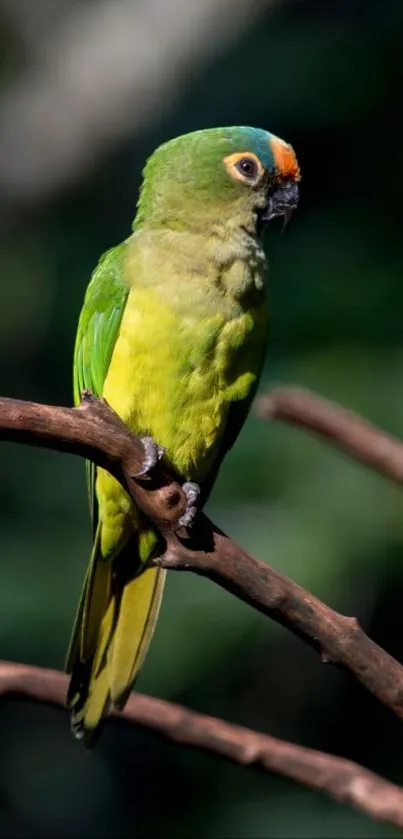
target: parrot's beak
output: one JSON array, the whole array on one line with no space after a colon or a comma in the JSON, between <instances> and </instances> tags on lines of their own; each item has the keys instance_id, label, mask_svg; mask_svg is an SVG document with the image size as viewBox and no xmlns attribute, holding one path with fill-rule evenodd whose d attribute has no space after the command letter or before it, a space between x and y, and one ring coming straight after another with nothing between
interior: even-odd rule
<instances>
[{"instance_id":1,"label":"parrot's beak","mask_svg":"<svg viewBox=\"0 0 403 839\"><path fill-rule=\"evenodd\" d=\"M290 220L294 213L298 205L299 199L299 186L293 181L288 181L277 188L269 194L267 205L261 217L263 222L267 223L278 217L283 217L284 221L283 230Z\"/></svg>"}]
</instances>

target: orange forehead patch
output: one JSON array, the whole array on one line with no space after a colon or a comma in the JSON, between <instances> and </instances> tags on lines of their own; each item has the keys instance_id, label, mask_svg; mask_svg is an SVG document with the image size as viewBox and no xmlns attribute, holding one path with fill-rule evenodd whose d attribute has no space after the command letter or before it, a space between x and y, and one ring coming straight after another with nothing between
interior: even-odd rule
<instances>
[{"instance_id":1,"label":"orange forehead patch","mask_svg":"<svg viewBox=\"0 0 403 839\"><path fill-rule=\"evenodd\" d=\"M256 180L256 182L262 177L265 171L261 162L257 155L249 151L233 153L222 160L228 170L234 178L244 182L245 179L241 172L236 167L236 165L241 159L246 158L253 159L257 167L258 174Z\"/></svg>"},{"instance_id":2,"label":"orange forehead patch","mask_svg":"<svg viewBox=\"0 0 403 839\"><path fill-rule=\"evenodd\" d=\"M290 178L295 181L299 181L301 177L300 170L295 153L292 147L279 138L273 136L270 141L276 169L277 175L283 178Z\"/></svg>"}]
</instances>

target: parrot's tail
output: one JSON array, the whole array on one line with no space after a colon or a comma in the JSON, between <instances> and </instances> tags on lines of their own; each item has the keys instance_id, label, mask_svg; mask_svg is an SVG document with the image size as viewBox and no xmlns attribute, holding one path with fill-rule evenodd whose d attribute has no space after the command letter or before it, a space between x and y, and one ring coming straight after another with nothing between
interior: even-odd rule
<instances>
[{"instance_id":1,"label":"parrot's tail","mask_svg":"<svg viewBox=\"0 0 403 839\"><path fill-rule=\"evenodd\" d=\"M139 574L133 573L138 545L137 539L133 537L118 556L111 562L102 558L99 550L99 536L97 535L79 606L66 663L66 672L71 675L67 698L67 704L72 710L72 730L78 738L84 737L85 745L90 745L103 719L109 712L112 704L122 710L127 700L134 681L144 661L156 624L163 594L166 573L163 569L149 568Z\"/></svg>"}]
</instances>

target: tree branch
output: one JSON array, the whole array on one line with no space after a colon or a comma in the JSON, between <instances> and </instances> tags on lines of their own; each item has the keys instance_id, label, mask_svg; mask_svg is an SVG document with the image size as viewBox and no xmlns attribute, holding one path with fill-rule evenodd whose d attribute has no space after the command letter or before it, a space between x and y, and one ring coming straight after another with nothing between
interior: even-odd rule
<instances>
[{"instance_id":1,"label":"tree branch","mask_svg":"<svg viewBox=\"0 0 403 839\"><path fill-rule=\"evenodd\" d=\"M153 471L153 476L144 481L136 478L142 466L142 444L103 401L86 394L80 408L64 408L0 398L0 438L52 448L90 458L113 474L124 486L144 512L152 518L165 537L168 546L165 554L154 561L156 565L174 570L194 572L217 583L254 608L286 627L320 653L324 662L330 662L350 671L364 686L403 720L403 667L370 639L359 626L355 618L346 617L334 611L296 583L266 564L255 559L210 522L203 514L199 515L192 529L191 538L180 539L174 531L176 523L184 508L182 490L175 479L159 465ZM382 431L372 430L382 440Z\"/></svg>"},{"instance_id":2,"label":"tree branch","mask_svg":"<svg viewBox=\"0 0 403 839\"><path fill-rule=\"evenodd\" d=\"M79 408L64 408L0 398L0 438L78 454L105 468L119 480L140 507L159 527L166 540L166 553L154 561L156 565L176 570L190 571L209 578L252 606L289 629L320 653L323 661L330 661L349 671L381 701L403 719L403 667L365 635L355 619L338 614L285 576L252 557L200 513L187 539L180 538L176 530L178 518L185 508L185 498L174 471L159 464L147 478L139 478L143 463L144 451L141 441L131 433L104 401L95 399L87 392ZM174 740L219 754L235 762L286 776L352 805L371 816L403 829L403 790L349 761L287 743L136 693L118 716L153 729ZM403 474L403 445L360 418L309 393L291 389L278 389L259 403L261 413L317 432L355 457L388 477L401 482ZM0 694L15 692L58 705L64 704L67 678L60 673L3 662L0 666Z\"/></svg>"},{"instance_id":3,"label":"tree branch","mask_svg":"<svg viewBox=\"0 0 403 839\"><path fill-rule=\"evenodd\" d=\"M136 692L131 695L123 712L114 712L118 718L157 732L167 739L223 757L235 763L265 772L274 773L301 783L312 789L323 792L338 801L352 806L374 819L387 822L399 828L403 828L403 790L366 769L351 761L297 745L208 716L197 713L182 706ZM0 696L11 694L23 695L35 700L63 707L68 678L58 671L44 669L2 661L0 665Z\"/></svg>"},{"instance_id":4,"label":"tree branch","mask_svg":"<svg viewBox=\"0 0 403 839\"><path fill-rule=\"evenodd\" d=\"M58 407L0 397L0 439L42 447L75 454L92 460L109 471L125 488L145 513L165 531L175 524L186 509L186 498L178 482L161 467L150 476L140 480L135 478L142 471L144 460L144 449L140 439L131 433L114 412L103 400L95 399L88 390L83 396L82 404L77 408Z\"/></svg>"},{"instance_id":5,"label":"tree branch","mask_svg":"<svg viewBox=\"0 0 403 839\"><path fill-rule=\"evenodd\" d=\"M308 390L291 387L279 387L260 398L257 403L258 415L263 418L280 420L287 424L313 432L345 452L356 460L378 472L385 477L399 484L403 483L403 445L398 439L382 431L355 413L320 397Z\"/></svg>"},{"instance_id":6,"label":"tree branch","mask_svg":"<svg viewBox=\"0 0 403 839\"><path fill-rule=\"evenodd\" d=\"M403 666L394 659L366 635L355 618L339 614L296 583L267 564L255 559L208 520L204 515L200 515L194 526L192 540L181 541L176 537L169 535L167 552L153 563L168 569L193 572L210 579L252 607L284 626L321 654L322 662L334 664L348 671L385 705L403 720Z\"/></svg>"}]
</instances>

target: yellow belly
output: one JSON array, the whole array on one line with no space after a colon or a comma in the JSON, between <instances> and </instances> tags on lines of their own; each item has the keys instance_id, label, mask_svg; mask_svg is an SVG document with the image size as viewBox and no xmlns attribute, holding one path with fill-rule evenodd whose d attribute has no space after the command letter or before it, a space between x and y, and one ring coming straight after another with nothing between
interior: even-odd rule
<instances>
[{"instance_id":1,"label":"yellow belly","mask_svg":"<svg viewBox=\"0 0 403 839\"><path fill-rule=\"evenodd\" d=\"M164 446L169 459L187 480L203 481L214 462L224 431L230 403L245 398L256 379L256 373L244 348L266 314L257 310L226 320L222 314L214 312L207 318L197 320L190 315L180 317L152 289L131 289L102 395L130 428L139 435L151 435L157 443ZM123 539L137 520L137 513L129 498L117 482L106 471L98 470L97 492L103 526L102 549L107 553Z\"/></svg>"}]
</instances>

